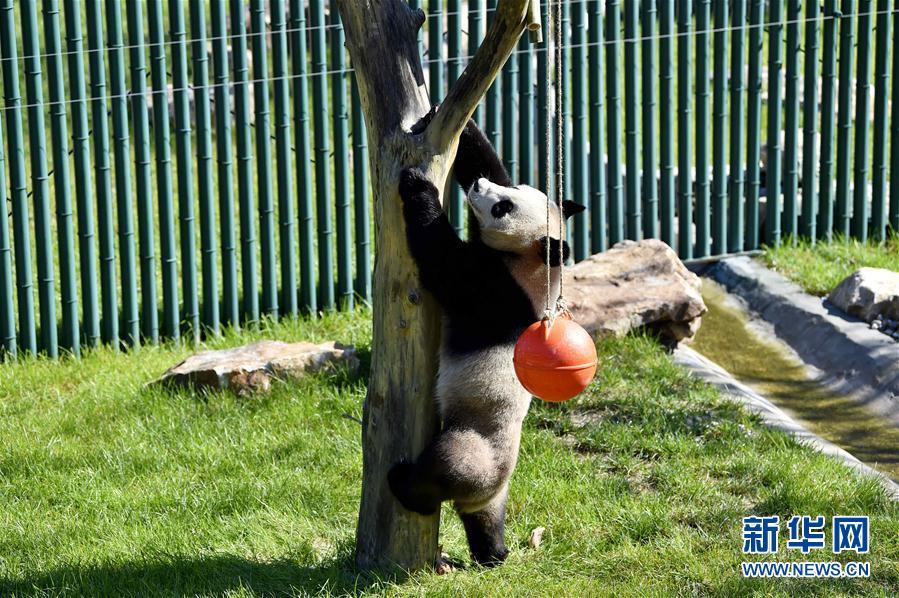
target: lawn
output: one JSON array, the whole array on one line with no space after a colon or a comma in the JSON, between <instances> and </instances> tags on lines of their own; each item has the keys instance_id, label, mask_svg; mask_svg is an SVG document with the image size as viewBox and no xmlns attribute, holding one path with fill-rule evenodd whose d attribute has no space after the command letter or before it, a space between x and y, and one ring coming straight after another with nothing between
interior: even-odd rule
<instances>
[{"instance_id":1,"label":"lawn","mask_svg":"<svg viewBox=\"0 0 899 598\"><path fill-rule=\"evenodd\" d=\"M641 335L599 342L602 369L592 387L582 397L562 406L535 404L526 422L520 464L513 479L508 517L509 562L487 571L469 565L462 527L449 507L444 508L441 535L443 549L466 566L444 577L428 572L384 578L360 576L351 565L361 473L360 417L371 315L363 311L308 321L273 324L239 339L232 335L211 344L226 347L253 337L335 339L358 344L364 362L361 376L325 374L297 382L276 384L270 394L251 399L146 389L144 385L189 351L184 348L145 348L133 355L98 349L80 361L23 360L0 368L0 595L252 595L373 592L388 595L742 595L802 595L843 594L893 596L899 592L899 505L888 500L877 484L765 427L702 383L680 371L656 342ZM815 550L807 556L782 546L775 560L863 560L872 563L870 580L743 580L739 571L741 556L741 517L752 514L871 515L872 552L864 557ZM531 529L546 526L543 544L536 550L525 547Z\"/></svg>"},{"instance_id":2,"label":"lawn","mask_svg":"<svg viewBox=\"0 0 899 598\"><path fill-rule=\"evenodd\" d=\"M880 243L874 242L862 243L856 240L837 239L831 244L818 243L812 246L807 240L798 240L794 243L789 238L778 248L766 248L760 259L770 268L774 269L801 286L806 292L820 296L826 295L846 277L861 267L875 267L899 271L899 236L894 235L886 241Z\"/></svg>"}]
</instances>

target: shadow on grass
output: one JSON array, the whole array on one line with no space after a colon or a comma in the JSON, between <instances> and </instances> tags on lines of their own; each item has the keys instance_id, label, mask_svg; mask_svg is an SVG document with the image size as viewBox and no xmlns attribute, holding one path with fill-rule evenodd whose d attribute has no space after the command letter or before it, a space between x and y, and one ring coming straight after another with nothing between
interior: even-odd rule
<instances>
[{"instance_id":1,"label":"shadow on grass","mask_svg":"<svg viewBox=\"0 0 899 598\"><path fill-rule=\"evenodd\" d=\"M0 596L46 595L135 596L152 596L221 595L241 589L254 595L271 596L328 593L338 595L359 595L376 585L403 582L408 576L403 571L385 576L368 575L355 569L352 552L341 556L314 566L304 565L289 559L262 562L234 555L217 555L195 558L174 558L168 561L139 561L116 564L80 567L76 565L68 566L37 575L14 580L0 578Z\"/></svg>"}]
</instances>

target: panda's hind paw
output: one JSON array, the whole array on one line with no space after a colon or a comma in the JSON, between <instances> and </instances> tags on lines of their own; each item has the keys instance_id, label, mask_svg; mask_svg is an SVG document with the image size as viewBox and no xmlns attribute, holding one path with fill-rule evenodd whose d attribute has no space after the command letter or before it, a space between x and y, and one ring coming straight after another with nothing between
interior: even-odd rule
<instances>
[{"instance_id":1,"label":"panda's hind paw","mask_svg":"<svg viewBox=\"0 0 899 598\"><path fill-rule=\"evenodd\" d=\"M510 552L505 546L501 545L487 550L473 553L472 556L476 563L482 567L491 568L502 564L507 559Z\"/></svg>"},{"instance_id":2,"label":"panda's hind paw","mask_svg":"<svg viewBox=\"0 0 899 598\"><path fill-rule=\"evenodd\" d=\"M429 515L435 513L440 506L440 502L426 496L416 485L413 475L414 464L406 461L400 461L393 465L387 475L389 487L396 498L407 510L419 513L423 515Z\"/></svg>"}]
</instances>

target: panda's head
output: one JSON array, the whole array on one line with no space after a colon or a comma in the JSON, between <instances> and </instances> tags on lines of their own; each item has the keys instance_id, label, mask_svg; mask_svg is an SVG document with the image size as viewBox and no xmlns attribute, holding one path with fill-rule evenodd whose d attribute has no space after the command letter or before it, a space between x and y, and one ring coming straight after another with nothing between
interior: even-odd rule
<instances>
[{"instance_id":1,"label":"panda's head","mask_svg":"<svg viewBox=\"0 0 899 598\"><path fill-rule=\"evenodd\" d=\"M558 205L549 201L544 193L527 185L508 187L493 183L485 178L480 178L471 187L468 194L468 201L479 224L481 241L492 249L519 254L542 251L545 255L547 242L556 257L550 261L558 262L560 257L568 257L568 244L563 242L560 249L558 237L560 218L567 218L584 210L584 206L571 201L564 201L561 215ZM549 210L549 230L554 232L548 240L546 235L547 219L547 210Z\"/></svg>"}]
</instances>

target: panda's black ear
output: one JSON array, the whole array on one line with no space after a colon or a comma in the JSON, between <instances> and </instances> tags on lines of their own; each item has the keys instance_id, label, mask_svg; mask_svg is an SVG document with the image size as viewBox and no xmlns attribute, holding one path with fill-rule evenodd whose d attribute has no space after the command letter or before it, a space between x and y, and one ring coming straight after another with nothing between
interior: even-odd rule
<instances>
[{"instance_id":1,"label":"panda's black ear","mask_svg":"<svg viewBox=\"0 0 899 598\"><path fill-rule=\"evenodd\" d=\"M559 267L563 261L567 261L570 256L570 248L567 242L561 242L557 239L553 239L543 236L540 240L540 251L541 259L551 267ZM547 263L547 245L549 245L549 260Z\"/></svg>"},{"instance_id":2,"label":"panda's black ear","mask_svg":"<svg viewBox=\"0 0 899 598\"><path fill-rule=\"evenodd\" d=\"M577 203L573 201L568 200L564 200L562 206L563 210L563 214L566 219L579 213L583 212L586 208L586 206Z\"/></svg>"}]
</instances>

